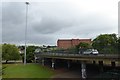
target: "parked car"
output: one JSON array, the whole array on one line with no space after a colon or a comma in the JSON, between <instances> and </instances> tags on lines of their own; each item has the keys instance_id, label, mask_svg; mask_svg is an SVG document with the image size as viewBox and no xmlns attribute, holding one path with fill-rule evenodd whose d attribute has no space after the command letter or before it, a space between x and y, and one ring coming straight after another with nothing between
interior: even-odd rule
<instances>
[{"instance_id":1,"label":"parked car","mask_svg":"<svg viewBox=\"0 0 120 80\"><path fill-rule=\"evenodd\" d=\"M96 50L98 49L88 49L84 51L83 54L92 54L96 55L100 53Z\"/></svg>"}]
</instances>

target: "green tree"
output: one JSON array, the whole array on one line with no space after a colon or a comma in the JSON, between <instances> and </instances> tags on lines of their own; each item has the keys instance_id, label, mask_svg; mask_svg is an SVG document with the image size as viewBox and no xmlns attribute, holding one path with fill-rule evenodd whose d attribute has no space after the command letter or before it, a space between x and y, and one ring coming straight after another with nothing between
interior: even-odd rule
<instances>
[{"instance_id":1,"label":"green tree","mask_svg":"<svg viewBox=\"0 0 120 80\"><path fill-rule=\"evenodd\" d=\"M71 47L67 49L66 48L66 52L69 54L77 54L77 48L75 47Z\"/></svg>"},{"instance_id":2,"label":"green tree","mask_svg":"<svg viewBox=\"0 0 120 80\"><path fill-rule=\"evenodd\" d=\"M8 60L16 60L20 59L20 56L18 48L14 45L10 44L3 44L2 47L2 59L7 61L6 62L6 64Z\"/></svg>"},{"instance_id":3,"label":"green tree","mask_svg":"<svg viewBox=\"0 0 120 80\"><path fill-rule=\"evenodd\" d=\"M0 43L0 59L2 59L2 45Z\"/></svg>"},{"instance_id":4,"label":"green tree","mask_svg":"<svg viewBox=\"0 0 120 80\"><path fill-rule=\"evenodd\" d=\"M120 53L120 36L117 41L117 48L119 55Z\"/></svg>"},{"instance_id":5,"label":"green tree","mask_svg":"<svg viewBox=\"0 0 120 80\"><path fill-rule=\"evenodd\" d=\"M92 47L90 43L83 42L79 43L77 46L76 44L76 49L78 53L80 50L81 53L87 49L89 48L93 48Z\"/></svg>"},{"instance_id":6,"label":"green tree","mask_svg":"<svg viewBox=\"0 0 120 80\"><path fill-rule=\"evenodd\" d=\"M77 44L78 48L91 48L91 47L90 43L82 42L81 43L80 42L78 46Z\"/></svg>"},{"instance_id":7,"label":"green tree","mask_svg":"<svg viewBox=\"0 0 120 80\"><path fill-rule=\"evenodd\" d=\"M39 46L33 46L35 45L31 46L27 46L26 51L26 62L29 63L34 61L34 53L35 49L40 48ZM25 53L21 54L23 62L24 62L24 54ZM18 46L23 49L22 50L26 49L25 48L24 46Z\"/></svg>"},{"instance_id":8,"label":"green tree","mask_svg":"<svg viewBox=\"0 0 120 80\"><path fill-rule=\"evenodd\" d=\"M27 52L26 57L26 61L28 62L32 62L34 59L34 52L36 48L35 46L28 46L27 49L26 54Z\"/></svg>"},{"instance_id":9,"label":"green tree","mask_svg":"<svg viewBox=\"0 0 120 80\"><path fill-rule=\"evenodd\" d=\"M98 36L98 37L93 40L92 46L97 49L99 49L97 50L101 53L117 53L117 44L116 46L117 42L117 39L116 34L102 34Z\"/></svg>"}]
</instances>

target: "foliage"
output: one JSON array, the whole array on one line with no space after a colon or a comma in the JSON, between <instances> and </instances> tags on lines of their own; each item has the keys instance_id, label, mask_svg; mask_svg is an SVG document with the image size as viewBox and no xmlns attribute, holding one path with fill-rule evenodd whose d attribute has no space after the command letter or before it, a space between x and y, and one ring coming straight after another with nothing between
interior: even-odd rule
<instances>
[{"instance_id":1,"label":"foliage","mask_svg":"<svg viewBox=\"0 0 120 80\"><path fill-rule=\"evenodd\" d=\"M26 62L29 63L33 62L34 60L34 55L35 49L40 48L37 46L27 46L26 49ZM25 53L21 54L23 63L24 61L24 54ZM26 48L23 46L19 46L20 49L23 50Z\"/></svg>"},{"instance_id":2,"label":"foliage","mask_svg":"<svg viewBox=\"0 0 120 80\"><path fill-rule=\"evenodd\" d=\"M32 62L34 59L34 52L36 47L34 46L28 46L26 52L26 61L28 62Z\"/></svg>"},{"instance_id":3,"label":"foliage","mask_svg":"<svg viewBox=\"0 0 120 80\"><path fill-rule=\"evenodd\" d=\"M2 51L2 45L0 43L0 54Z\"/></svg>"},{"instance_id":4,"label":"foliage","mask_svg":"<svg viewBox=\"0 0 120 80\"><path fill-rule=\"evenodd\" d=\"M77 52L77 48L76 47L73 47L66 49L66 52L70 54L76 54Z\"/></svg>"},{"instance_id":5,"label":"foliage","mask_svg":"<svg viewBox=\"0 0 120 80\"><path fill-rule=\"evenodd\" d=\"M8 60L18 60L20 57L19 51L17 47L15 45L9 44L3 44L2 47L2 58L4 61L5 59L7 63Z\"/></svg>"},{"instance_id":6,"label":"foliage","mask_svg":"<svg viewBox=\"0 0 120 80\"><path fill-rule=\"evenodd\" d=\"M81 43L75 46L65 49L61 48L57 48L54 50L51 51L53 52L62 53L73 54L77 54L79 52L80 48L85 48L83 49L87 48L91 48L91 45L89 43L81 42Z\"/></svg>"},{"instance_id":7,"label":"foliage","mask_svg":"<svg viewBox=\"0 0 120 80\"><path fill-rule=\"evenodd\" d=\"M77 44L78 48L91 48L91 45L90 44L85 42L81 42L81 44L80 42L78 46Z\"/></svg>"},{"instance_id":8,"label":"foliage","mask_svg":"<svg viewBox=\"0 0 120 80\"><path fill-rule=\"evenodd\" d=\"M120 52L120 36L117 41L117 47L119 54Z\"/></svg>"},{"instance_id":9,"label":"foliage","mask_svg":"<svg viewBox=\"0 0 120 80\"><path fill-rule=\"evenodd\" d=\"M83 50L84 51L89 48L93 48L92 47L90 43L82 42L77 45L76 46L77 54L80 50L82 54Z\"/></svg>"},{"instance_id":10,"label":"foliage","mask_svg":"<svg viewBox=\"0 0 120 80\"><path fill-rule=\"evenodd\" d=\"M26 61L29 63L34 61L34 54L32 52L29 52L28 54L27 52Z\"/></svg>"},{"instance_id":11,"label":"foliage","mask_svg":"<svg viewBox=\"0 0 120 80\"><path fill-rule=\"evenodd\" d=\"M97 50L101 53L117 53L117 39L116 34L101 34L103 35L99 35L98 37L93 40L92 46L97 49L99 49Z\"/></svg>"}]
</instances>

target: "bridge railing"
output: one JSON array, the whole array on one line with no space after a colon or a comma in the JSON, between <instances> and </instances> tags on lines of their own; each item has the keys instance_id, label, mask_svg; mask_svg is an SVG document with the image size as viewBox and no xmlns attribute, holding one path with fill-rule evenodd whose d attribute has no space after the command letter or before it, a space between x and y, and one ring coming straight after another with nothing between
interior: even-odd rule
<instances>
[{"instance_id":1,"label":"bridge railing","mask_svg":"<svg viewBox=\"0 0 120 80\"><path fill-rule=\"evenodd\" d=\"M106 57L116 58L120 58L120 55L118 54L103 54L93 55L92 53L92 55L78 54L74 54L60 53L56 53L44 52L46 53L41 53L37 55L51 56L57 56L70 57L104 57L108 58Z\"/></svg>"}]
</instances>

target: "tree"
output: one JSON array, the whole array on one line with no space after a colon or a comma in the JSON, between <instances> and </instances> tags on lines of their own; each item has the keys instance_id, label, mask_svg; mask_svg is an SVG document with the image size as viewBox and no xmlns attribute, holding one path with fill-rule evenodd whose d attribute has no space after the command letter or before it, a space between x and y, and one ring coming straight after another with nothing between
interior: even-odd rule
<instances>
[{"instance_id":1,"label":"tree","mask_svg":"<svg viewBox=\"0 0 120 80\"><path fill-rule=\"evenodd\" d=\"M26 51L26 62L28 63L33 62L34 58L34 55L35 49L40 48L39 46L27 46ZM23 62L24 62L24 54L25 53L21 54ZM23 51L25 49L24 46L19 46Z\"/></svg>"},{"instance_id":2,"label":"tree","mask_svg":"<svg viewBox=\"0 0 120 80\"><path fill-rule=\"evenodd\" d=\"M2 59L2 45L0 43L0 59Z\"/></svg>"},{"instance_id":3,"label":"tree","mask_svg":"<svg viewBox=\"0 0 120 80\"><path fill-rule=\"evenodd\" d=\"M117 49L120 55L120 36L117 41Z\"/></svg>"},{"instance_id":4,"label":"tree","mask_svg":"<svg viewBox=\"0 0 120 80\"><path fill-rule=\"evenodd\" d=\"M91 47L90 43L82 42L81 43L80 42L78 46L77 44L78 48L91 48Z\"/></svg>"},{"instance_id":5,"label":"tree","mask_svg":"<svg viewBox=\"0 0 120 80\"><path fill-rule=\"evenodd\" d=\"M31 63L34 59L34 54L31 52L29 52L26 57L26 61L29 63Z\"/></svg>"},{"instance_id":6,"label":"tree","mask_svg":"<svg viewBox=\"0 0 120 80\"><path fill-rule=\"evenodd\" d=\"M93 48L92 47L90 43L83 42L79 43L77 46L76 44L76 48L77 52L81 51L81 53L87 49L89 48Z\"/></svg>"},{"instance_id":7,"label":"tree","mask_svg":"<svg viewBox=\"0 0 120 80\"><path fill-rule=\"evenodd\" d=\"M66 52L69 54L76 54L77 52L77 48L75 47L71 47L67 49L66 48Z\"/></svg>"},{"instance_id":8,"label":"tree","mask_svg":"<svg viewBox=\"0 0 120 80\"><path fill-rule=\"evenodd\" d=\"M117 42L117 39L116 34L102 34L98 36L98 37L93 40L92 46L97 49L99 49L97 50L101 53L117 53L117 44L116 46Z\"/></svg>"},{"instance_id":9,"label":"tree","mask_svg":"<svg viewBox=\"0 0 120 80\"><path fill-rule=\"evenodd\" d=\"M28 62L32 62L34 59L34 52L36 48L35 46L28 46L27 49L26 54L27 52L26 57L26 61Z\"/></svg>"},{"instance_id":10,"label":"tree","mask_svg":"<svg viewBox=\"0 0 120 80\"><path fill-rule=\"evenodd\" d=\"M2 59L7 61L6 62L6 64L8 60L16 60L20 59L20 56L18 48L14 45L10 44L3 44L2 47Z\"/></svg>"}]
</instances>

